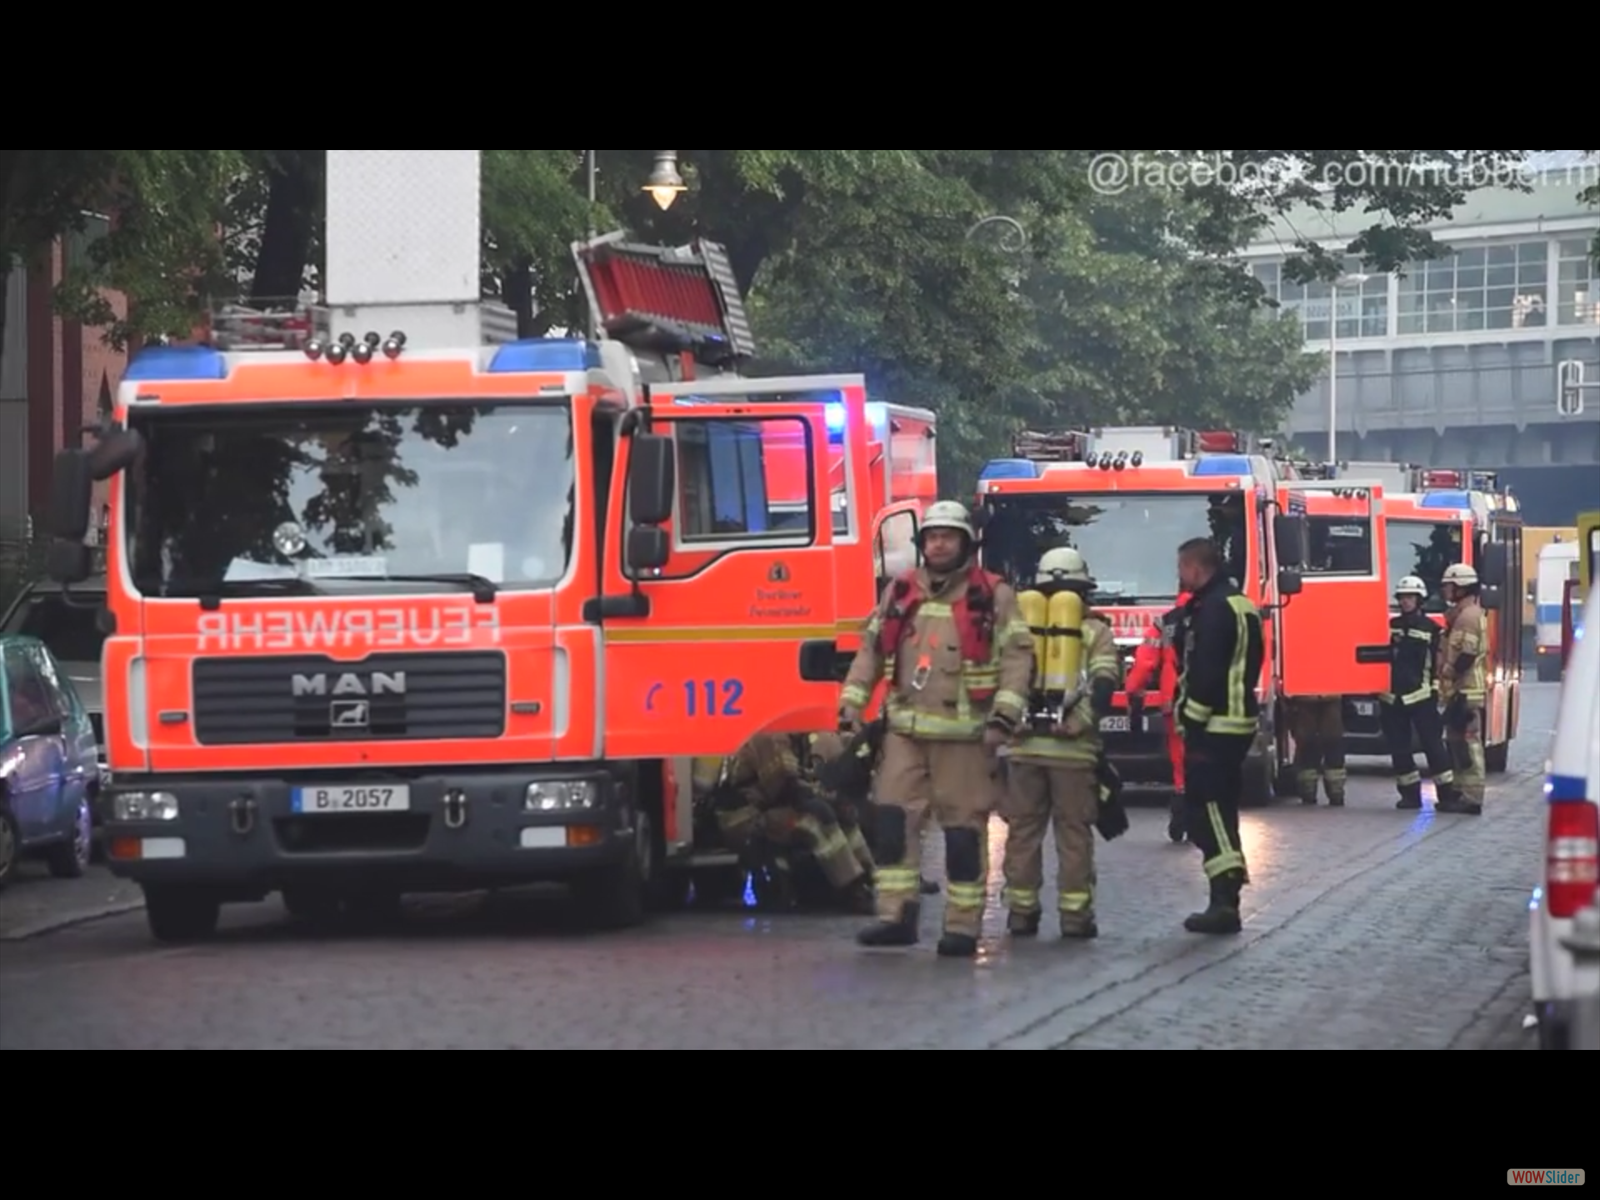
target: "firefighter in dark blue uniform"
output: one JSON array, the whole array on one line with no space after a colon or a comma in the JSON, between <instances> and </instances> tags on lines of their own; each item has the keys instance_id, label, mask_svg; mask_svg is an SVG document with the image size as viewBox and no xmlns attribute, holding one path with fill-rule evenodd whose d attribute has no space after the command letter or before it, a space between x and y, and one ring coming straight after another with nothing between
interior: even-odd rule
<instances>
[{"instance_id":1,"label":"firefighter in dark blue uniform","mask_svg":"<svg viewBox=\"0 0 1600 1200\"><path fill-rule=\"evenodd\" d=\"M1259 726L1257 690L1265 654L1260 613L1223 572L1220 549L1209 539L1192 539L1179 547L1179 582L1191 595L1184 617L1185 643L1176 714L1183 727L1189 840L1203 852L1203 868L1209 885L1209 907L1186 918L1184 928L1195 933L1232 934L1241 930L1240 897L1248 875L1239 832L1239 806L1244 784L1244 766Z\"/></svg>"},{"instance_id":2,"label":"firefighter in dark blue uniform","mask_svg":"<svg viewBox=\"0 0 1600 1200\"><path fill-rule=\"evenodd\" d=\"M1391 668L1390 691L1381 695L1383 727L1400 795L1396 807L1405 811L1422 808L1421 775L1417 770L1413 750L1413 733L1419 742L1435 784L1438 800L1449 806L1458 800L1450 756L1444 744L1435 665L1443 628L1420 610L1428 589L1421 578L1411 575L1400 580L1394 592L1400 611L1390 622Z\"/></svg>"}]
</instances>

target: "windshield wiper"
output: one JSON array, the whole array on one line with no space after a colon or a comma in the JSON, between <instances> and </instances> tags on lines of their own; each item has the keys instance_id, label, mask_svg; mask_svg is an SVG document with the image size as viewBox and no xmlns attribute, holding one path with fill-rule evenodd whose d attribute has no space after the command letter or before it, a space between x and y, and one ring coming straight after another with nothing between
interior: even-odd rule
<instances>
[{"instance_id":1,"label":"windshield wiper","mask_svg":"<svg viewBox=\"0 0 1600 1200\"><path fill-rule=\"evenodd\" d=\"M298 577L219 580L198 583L166 583L165 594L169 596L191 596L198 599L202 608L208 611L216 609L224 597L268 593L303 595L320 595L322 590L309 581Z\"/></svg>"},{"instance_id":2,"label":"windshield wiper","mask_svg":"<svg viewBox=\"0 0 1600 1200\"><path fill-rule=\"evenodd\" d=\"M402 574L341 574L336 577L341 580L370 579L406 583L432 583L449 584L471 590L475 601L479 603L491 603L497 594L497 584L485 576L468 572L442 572L436 573Z\"/></svg>"}]
</instances>

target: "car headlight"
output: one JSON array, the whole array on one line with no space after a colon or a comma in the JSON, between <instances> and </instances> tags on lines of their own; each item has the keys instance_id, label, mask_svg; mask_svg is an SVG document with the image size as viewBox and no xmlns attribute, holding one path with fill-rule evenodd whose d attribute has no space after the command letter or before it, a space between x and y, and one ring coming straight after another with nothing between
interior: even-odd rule
<instances>
[{"instance_id":1,"label":"car headlight","mask_svg":"<svg viewBox=\"0 0 1600 1200\"><path fill-rule=\"evenodd\" d=\"M126 822L157 821L171 821L177 819L180 810L177 796L166 792L124 792L115 794L113 798L114 820Z\"/></svg>"},{"instance_id":2,"label":"car headlight","mask_svg":"<svg viewBox=\"0 0 1600 1200\"><path fill-rule=\"evenodd\" d=\"M531 812L557 812L593 809L598 802L599 794L595 781L546 780L529 784L525 792L524 809Z\"/></svg>"}]
</instances>

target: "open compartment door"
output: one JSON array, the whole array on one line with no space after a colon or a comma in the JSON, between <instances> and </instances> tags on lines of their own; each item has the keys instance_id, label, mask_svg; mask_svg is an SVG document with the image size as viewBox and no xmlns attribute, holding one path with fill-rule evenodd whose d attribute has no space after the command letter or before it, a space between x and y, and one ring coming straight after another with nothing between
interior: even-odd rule
<instances>
[{"instance_id":1,"label":"open compartment door","mask_svg":"<svg viewBox=\"0 0 1600 1200\"><path fill-rule=\"evenodd\" d=\"M607 757L636 758L731 754L758 732L804 732L832 726L837 706L835 541L828 503L828 419L824 403L722 403L704 394L687 395L697 385L673 385L664 396L649 388L650 433L671 439L676 478L670 518L663 523L665 563L642 571L629 571L620 547L607 551L607 599L637 590L637 613L602 618L605 653L604 742ZM798 516L792 487L775 512L769 455L777 452L790 472L796 455L805 463L806 490ZM630 512L607 542L625 546L632 534Z\"/></svg>"},{"instance_id":2,"label":"open compartment door","mask_svg":"<svg viewBox=\"0 0 1600 1200\"><path fill-rule=\"evenodd\" d=\"M1386 577L1387 548L1381 485L1338 481L1296 481L1280 485L1278 499L1286 511L1305 515L1309 531L1310 554L1301 572L1303 585L1299 594L1286 598L1280 616L1284 693L1288 696L1327 695L1368 695L1388 690L1389 583Z\"/></svg>"}]
</instances>

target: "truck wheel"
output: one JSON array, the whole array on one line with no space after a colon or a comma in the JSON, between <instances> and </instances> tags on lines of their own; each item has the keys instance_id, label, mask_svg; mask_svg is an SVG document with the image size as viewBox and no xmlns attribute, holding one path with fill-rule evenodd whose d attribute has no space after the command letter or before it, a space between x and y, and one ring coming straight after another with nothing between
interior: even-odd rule
<instances>
[{"instance_id":1,"label":"truck wheel","mask_svg":"<svg viewBox=\"0 0 1600 1200\"><path fill-rule=\"evenodd\" d=\"M1257 755L1247 759L1244 765L1244 784L1240 807L1260 807L1270 804L1276 796L1276 763L1272 755Z\"/></svg>"},{"instance_id":2,"label":"truck wheel","mask_svg":"<svg viewBox=\"0 0 1600 1200\"><path fill-rule=\"evenodd\" d=\"M341 911L340 896L330 889L307 885L295 885L283 889L281 895L284 908L294 920L315 925L328 925L337 920Z\"/></svg>"},{"instance_id":3,"label":"truck wheel","mask_svg":"<svg viewBox=\"0 0 1600 1200\"><path fill-rule=\"evenodd\" d=\"M1560 681L1562 674L1562 663L1557 655L1546 655L1538 656L1536 664L1536 676L1538 681L1546 683Z\"/></svg>"},{"instance_id":4,"label":"truck wheel","mask_svg":"<svg viewBox=\"0 0 1600 1200\"><path fill-rule=\"evenodd\" d=\"M191 887L146 885L143 889L148 927L155 941L171 944L181 944L207 940L215 934L220 917L221 903L209 892Z\"/></svg>"},{"instance_id":5,"label":"truck wheel","mask_svg":"<svg viewBox=\"0 0 1600 1200\"><path fill-rule=\"evenodd\" d=\"M621 929L639 924L645 919L647 908L646 900L654 870L654 836L653 825L647 813L641 809L635 812L633 844L622 862L586 873L573 880L572 888L575 901L589 923L600 929Z\"/></svg>"},{"instance_id":6,"label":"truck wheel","mask_svg":"<svg viewBox=\"0 0 1600 1200\"><path fill-rule=\"evenodd\" d=\"M1487 773L1505 773L1508 768L1509 749L1510 743L1508 741L1490 745L1485 745L1484 750L1485 769Z\"/></svg>"},{"instance_id":7,"label":"truck wheel","mask_svg":"<svg viewBox=\"0 0 1600 1200\"><path fill-rule=\"evenodd\" d=\"M373 887L360 889L350 893L345 897L344 910L349 919L358 926L369 928L384 928L398 923L402 915L403 893L390 888Z\"/></svg>"}]
</instances>

